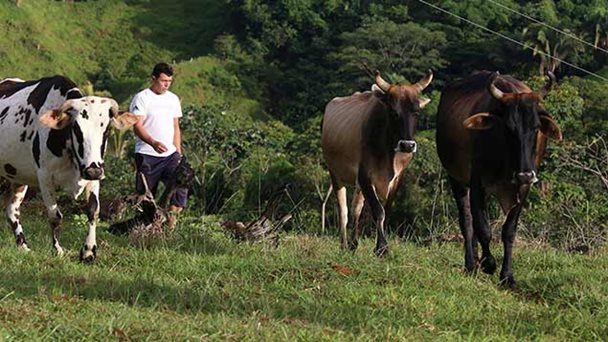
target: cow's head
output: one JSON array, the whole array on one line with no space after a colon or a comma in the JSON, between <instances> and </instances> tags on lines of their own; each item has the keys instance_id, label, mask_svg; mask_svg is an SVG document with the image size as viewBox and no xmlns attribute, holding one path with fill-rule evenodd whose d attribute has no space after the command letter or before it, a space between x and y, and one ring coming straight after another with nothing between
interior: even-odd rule
<instances>
[{"instance_id":1,"label":"cow's head","mask_svg":"<svg viewBox=\"0 0 608 342\"><path fill-rule=\"evenodd\" d=\"M430 102L430 99L418 96L431 82L433 78L433 73L429 70L428 75L416 83L411 85L391 84L384 80L381 76L379 71L376 71L375 81L375 85L372 89L375 95L381 98L384 103L388 106L395 115L395 128L398 133L398 138L394 149L396 152L415 153L417 148L415 137L418 117L420 110Z\"/></svg>"},{"instance_id":2,"label":"cow's head","mask_svg":"<svg viewBox=\"0 0 608 342\"><path fill-rule=\"evenodd\" d=\"M104 165L103 158L105 153L106 143L112 126L119 129L129 128L138 120L135 115L127 112L119 113L119 107L115 100L108 98L92 96L66 100L64 104L58 109L51 110L40 116L39 120L42 124L55 130L68 130L71 152L83 178L89 180L97 180L104 177Z\"/></svg>"},{"instance_id":3,"label":"cow's head","mask_svg":"<svg viewBox=\"0 0 608 342\"><path fill-rule=\"evenodd\" d=\"M530 185L537 181L536 159L538 138L541 134L557 140L562 138L561 132L553 118L547 113L541 104L541 100L550 90L555 82L555 76L549 72L549 82L538 92L511 93L500 90L494 83L499 74L495 73L488 81L488 90L499 103L498 109L491 113L477 113L464 121L465 128L479 130L488 129L497 125L502 125L505 129L511 154L516 157L515 162L516 164L513 177L513 182L520 185Z\"/></svg>"}]
</instances>

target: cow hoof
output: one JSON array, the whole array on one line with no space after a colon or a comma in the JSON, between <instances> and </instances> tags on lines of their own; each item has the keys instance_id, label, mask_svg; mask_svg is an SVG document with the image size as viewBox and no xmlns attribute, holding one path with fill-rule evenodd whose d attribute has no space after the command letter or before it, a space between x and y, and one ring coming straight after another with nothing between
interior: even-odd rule
<instances>
[{"instance_id":1,"label":"cow hoof","mask_svg":"<svg viewBox=\"0 0 608 342\"><path fill-rule=\"evenodd\" d=\"M516 289L517 287L517 285L515 279L513 275L503 276L501 274L500 283L501 285L508 288L512 289Z\"/></svg>"},{"instance_id":2,"label":"cow hoof","mask_svg":"<svg viewBox=\"0 0 608 342\"><path fill-rule=\"evenodd\" d=\"M349 242L349 249L354 252L358 247L358 241L357 241L354 240Z\"/></svg>"},{"instance_id":3,"label":"cow hoof","mask_svg":"<svg viewBox=\"0 0 608 342\"><path fill-rule=\"evenodd\" d=\"M389 249L388 251L388 246L384 245L386 246L378 247L376 248L374 252L377 257L381 258L386 256L387 254L388 256Z\"/></svg>"},{"instance_id":4,"label":"cow hoof","mask_svg":"<svg viewBox=\"0 0 608 342\"><path fill-rule=\"evenodd\" d=\"M58 257L62 257L65 254L63 248L59 246L57 246L56 249L56 254Z\"/></svg>"},{"instance_id":5,"label":"cow hoof","mask_svg":"<svg viewBox=\"0 0 608 342\"><path fill-rule=\"evenodd\" d=\"M465 261L465 273L468 274L474 274L477 269L477 265L475 261L469 262Z\"/></svg>"},{"instance_id":6,"label":"cow hoof","mask_svg":"<svg viewBox=\"0 0 608 342\"><path fill-rule=\"evenodd\" d=\"M487 274L494 274L494 271L495 273L497 267L496 262L493 256L489 256L482 259L481 264L482 271Z\"/></svg>"},{"instance_id":7,"label":"cow hoof","mask_svg":"<svg viewBox=\"0 0 608 342\"><path fill-rule=\"evenodd\" d=\"M96 257L96 247L95 245L90 249L89 250L85 244L81 249L80 252L80 261L83 262L89 263L95 261Z\"/></svg>"},{"instance_id":8,"label":"cow hoof","mask_svg":"<svg viewBox=\"0 0 608 342\"><path fill-rule=\"evenodd\" d=\"M28 248L27 244L23 243L23 244L17 246L18 249L25 252L29 252L32 251Z\"/></svg>"}]
</instances>

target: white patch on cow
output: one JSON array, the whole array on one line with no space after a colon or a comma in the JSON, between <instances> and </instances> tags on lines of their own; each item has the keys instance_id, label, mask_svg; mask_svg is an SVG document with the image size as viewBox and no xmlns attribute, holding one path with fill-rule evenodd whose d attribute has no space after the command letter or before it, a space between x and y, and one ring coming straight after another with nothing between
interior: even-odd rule
<instances>
[{"instance_id":1,"label":"white patch on cow","mask_svg":"<svg viewBox=\"0 0 608 342\"><path fill-rule=\"evenodd\" d=\"M25 81L19 78L6 78L1 81L0 80L0 84L4 82L8 81L20 83L26 82Z\"/></svg>"},{"instance_id":2,"label":"white patch on cow","mask_svg":"<svg viewBox=\"0 0 608 342\"><path fill-rule=\"evenodd\" d=\"M82 143L84 144L83 149L84 155L80 156L78 151L80 143L72 133L73 142L76 154L80 164L84 167L92 165L103 165L103 160L101 150L103 143L103 133L110 123L110 109L112 105L112 101L106 101L102 102L100 97L90 96L78 101L74 101L73 108L70 112L73 117L73 125L78 125L82 132L84 139Z\"/></svg>"},{"instance_id":3,"label":"white patch on cow","mask_svg":"<svg viewBox=\"0 0 608 342\"><path fill-rule=\"evenodd\" d=\"M82 256L85 260L93 256L93 250L96 245L96 220L88 221L88 233L84 241L83 252ZM87 186L87 192L90 196L94 196L97 200L98 205L94 216L97 218L99 211L99 195L100 181L91 181Z\"/></svg>"},{"instance_id":4,"label":"white patch on cow","mask_svg":"<svg viewBox=\"0 0 608 342\"><path fill-rule=\"evenodd\" d=\"M19 219L20 213L19 208L24 198L27 191L28 187L23 185L21 186L11 187L11 191L10 195L9 202L6 208L6 213L9 221L13 230L14 235L18 243L21 243L20 248L26 251L30 251L27 245L23 240L19 240L24 237L24 233Z\"/></svg>"},{"instance_id":5,"label":"white patch on cow","mask_svg":"<svg viewBox=\"0 0 608 342\"><path fill-rule=\"evenodd\" d=\"M36 181L35 165L32 166L33 159L25 156L24 149L31 146L29 141L21 142L20 133L25 129L22 122L15 122L15 118L20 111L30 109L35 116L33 107L27 105L27 98L37 84L27 87L16 93L7 99L0 99L0 111L6 110L6 115L0 125L0 136L2 140L0 151L0 164L9 163L18 170L17 175L12 179L16 182L35 185ZM6 176L5 171L0 167L0 174ZM28 151L28 156L32 153ZM27 172L30 170L34 172Z\"/></svg>"}]
</instances>

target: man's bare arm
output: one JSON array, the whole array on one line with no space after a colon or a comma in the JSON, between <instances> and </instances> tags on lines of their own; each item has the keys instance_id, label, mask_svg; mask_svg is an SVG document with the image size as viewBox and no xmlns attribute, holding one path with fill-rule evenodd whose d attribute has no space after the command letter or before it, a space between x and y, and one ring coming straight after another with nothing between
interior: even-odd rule
<instances>
[{"instance_id":1,"label":"man's bare arm","mask_svg":"<svg viewBox=\"0 0 608 342\"><path fill-rule=\"evenodd\" d=\"M174 118L174 137L173 141L178 153L181 155L182 154L181 143L181 132L179 124L179 118Z\"/></svg>"}]
</instances>

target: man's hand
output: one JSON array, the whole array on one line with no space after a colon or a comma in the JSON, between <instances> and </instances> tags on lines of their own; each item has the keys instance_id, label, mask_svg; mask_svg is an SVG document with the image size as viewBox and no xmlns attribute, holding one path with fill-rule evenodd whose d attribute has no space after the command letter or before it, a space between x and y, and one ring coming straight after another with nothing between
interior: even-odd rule
<instances>
[{"instance_id":1,"label":"man's hand","mask_svg":"<svg viewBox=\"0 0 608 342\"><path fill-rule=\"evenodd\" d=\"M167 151L168 150L167 148L162 142L158 141L154 141L151 145L156 152L159 153L163 153Z\"/></svg>"}]
</instances>

